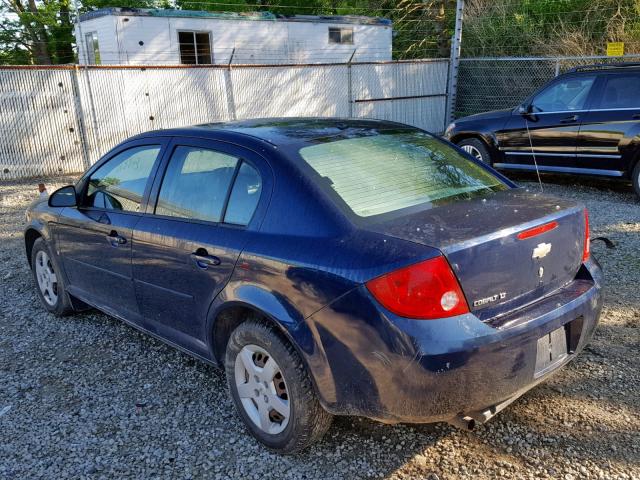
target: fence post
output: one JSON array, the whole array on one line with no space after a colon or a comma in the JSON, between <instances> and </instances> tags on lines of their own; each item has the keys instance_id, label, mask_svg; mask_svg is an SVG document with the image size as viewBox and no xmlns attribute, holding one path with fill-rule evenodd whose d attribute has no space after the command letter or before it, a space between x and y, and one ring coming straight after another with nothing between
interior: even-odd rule
<instances>
[{"instance_id":1,"label":"fence post","mask_svg":"<svg viewBox=\"0 0 640 480\"><path fill-rule=\"evenodd\" d=\"M225 74L225 80L227 91L227 105L228 111L231 116L231 120L237 120L237 115L235 101L235 96L233 90L233 85L231 73L232 64L235 52L235 46L232 50Z\"/></svg>"},{"instance_id":2,"label":"fence post","mask_svg":"<svg viewBox=\"0 0 640 480\"><path fill-rule=\"evenodd\" d=\"M560 59L556 59L555 68L555 77L559 76L560 72Z\"/></svg>"},{"instance_id":3,"label":"fence post","mask_svg":"<svg viewBox=\"0 0 640 480\"><path fill-rule=\"evenodd\" d=\"M456 102L457 84L458 71L461 49L462 29L464 10L464 0L457 0L455 28L453 33L449 66L449 70L447 104L446 122L444 128L452 121Z\"/></svg>"},{"instance_id":4,"label":"fence post","mask_svg":"<svg viewBox=\"0 0 640 480\"><path fill-rule=\"evenodd\" d=\"M354 49L349 59L347 64L348 86L348 92L349 114L349 118L353 118L353 97L352 74L352 61L356 53L356 49Z\"/></svg>"},{"instance_id":5,"label":"fence post","mask_svg":"<svg viewBox=\"0 0 640 480\"><path fill-rule=\"evenodd\" d=\"M75 108L78 124L82 152L83 164L87 170L91 165L89 153L89 148L88 139L84 114L84 109L82 102L80 88L78 78L78 72L79 68L77 64L71 72Z\"/></svg>"}]
</instances>

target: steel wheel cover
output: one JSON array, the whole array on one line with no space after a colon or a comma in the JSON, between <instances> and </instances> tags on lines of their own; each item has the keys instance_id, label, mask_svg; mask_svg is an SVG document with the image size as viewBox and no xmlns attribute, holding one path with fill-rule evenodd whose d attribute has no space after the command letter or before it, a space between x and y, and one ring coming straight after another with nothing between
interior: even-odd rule
<instances>
[{"instance_id":1,"label":"steel wheel cover","mask_svg":"<svg viewBox=\"0 0 640 480\"><path fill-rule=\"evenodd\" d=\"M264 349L256 345L245 345L237 355L235 361L235 382L239 398L245 412L256 426L266 433L273 434L281 433L287 427L290 417L290 401L286 383L282 371L271 355Z\"/></svg>"},{"instance_id":2,"label":"steel wheel cover","mask_svg":"<svg viewBox=\"0 0 640 480\"><path fill-rule=\"evenodd\" d=\"M51 306L55 306L58 300L58 286L57 277L55 273L50 259L47 253L41 250L37 252L35 266L37 282L44 299L47 304Z\"/></svg>"}]
</instances>

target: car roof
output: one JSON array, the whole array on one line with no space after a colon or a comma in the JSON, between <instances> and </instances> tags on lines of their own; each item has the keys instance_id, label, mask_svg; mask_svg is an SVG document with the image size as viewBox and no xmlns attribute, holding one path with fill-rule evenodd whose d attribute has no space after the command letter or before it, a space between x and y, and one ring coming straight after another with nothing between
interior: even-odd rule
<instances>
[{"instance_id":1,"label":"car roof","mask_svg":"<svg viewBox=\"0 0 640 480\"><path fill-rule=\"evenodd\" d=\"M301 147L325 142L329 139L335 140L374 135L382 131L395 130L418 130L417 128L394 122L381 120L343 118L310 118L268 118L204 124L186 127L152 131L138 135L131 139L154 136L180 136L230 140L235 139L239 141L250 139L257 140L279 147L292 146Z\"/></svg>"},{"instance_id":2,"label":"car roof","mask_svg":"<svg viewBox=\"0 0 640 480\"><path fill-rule=\"evenodd\" d=\"M593 64L578 66L571 69L566 72L567 74L572 73L582 73L605 72L616 72L618 73L631 70L632 71L640 70L640 63L634 62L618 62L614 63Z\"/></svg>"}]
</instances>

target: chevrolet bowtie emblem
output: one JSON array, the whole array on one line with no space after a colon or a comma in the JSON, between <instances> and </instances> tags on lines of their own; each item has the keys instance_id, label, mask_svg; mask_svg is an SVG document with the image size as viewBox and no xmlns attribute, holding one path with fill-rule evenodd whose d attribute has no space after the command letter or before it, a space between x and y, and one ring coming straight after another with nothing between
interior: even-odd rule
<instances>
[{"instance_id":1,"label":"chevrolet bowtie emblem","mask_svg":"<svg viewBox=\"0 0 640 480\"><path fill-rule=\"evenodd\" d=\"M549 243L539 243L533 250L532 258L534 259L538 258L539 259L544 258L551 250L552 245Z\"/></svg>"}]
</instances>

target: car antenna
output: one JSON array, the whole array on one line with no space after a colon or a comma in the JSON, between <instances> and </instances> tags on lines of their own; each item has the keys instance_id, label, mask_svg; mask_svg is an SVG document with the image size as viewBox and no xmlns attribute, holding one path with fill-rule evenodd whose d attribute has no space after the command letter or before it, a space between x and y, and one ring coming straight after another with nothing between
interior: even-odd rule
<instances>
[{"instance_id":1,"label":"car antenna","mask_svg":"<svg viewBox=\"0 0 640 480\"><path fill-rule=\"evenodd\" d=\"M534 148L533 147L532 140L529 128L528 120L526 116L524 118L528 137L535 167L536 172L541 192L542 193L544 193L543 185L541 179L540 173L538 167L537 161Z\"/></svg>"}]
</instances>

